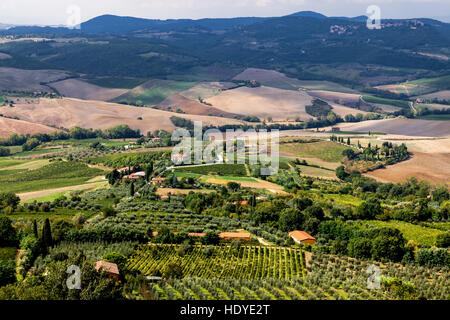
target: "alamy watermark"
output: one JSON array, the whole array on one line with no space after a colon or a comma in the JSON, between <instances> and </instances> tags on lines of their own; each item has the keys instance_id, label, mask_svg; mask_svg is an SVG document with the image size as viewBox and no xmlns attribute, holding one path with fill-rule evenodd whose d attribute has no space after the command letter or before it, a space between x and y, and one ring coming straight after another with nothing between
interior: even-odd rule
<instances>
[{"instance_id":1,"label":"alamy watermark","mask_svg":"<svg viewBox=\"0 0 450 320\"><path fill-rule=\"evenodd\" d=\"M369 14L367 21L367 28L371 30L377 29L381 29L381 9L379 6L375 5L371 5L367 8L366 13Z\"/></svg>"},{"instance_id":2,"label":"alamy watermark","mask_svg":"<svg viewBox=\"0 0 450 320\"><path fill-rule=\"evenodd\" d=\"M66 273L71 274L68 278L66 282L67 288L70 290L80 290L81 288L81 268L75 265L72 265L67 268Z\"/></svg>"},{"instance_id":3,"label":"alamy watermark","mask_svg":"<svg viewBox=\"0 0 450 320\"><path fill-rule=\"evenodd\" d=\"M66 9L66 13L68 16L66 22L66 27L70 29L81 29L81 9L79 6L75 5L71 5Z\"/></svg>"},{"instance_id":4,"label":"alamy watermark","mask_svg":"<svg viewBox=\"0 0 450 320\"><path fill-rule=\"evenodd\" d=\"M381 289L381 271L379 267L375 265L370 265L366 271L366 273L370 275L367 280L367 288L370 290L377 290Z\"/></svg>"},{"instance_id":5,"label":"alamy watermark","mask_svg":"<svg viewBox=\"0 0 450 320\"><path fill-rule=\"evenodd\" d=\"M179 144L173 148L171 159L175 165L184 165L221 164L225 163L230 164L246 164L248 159L248 165L261 165L261 174L266 176L276 174L279 169L279 130L272 130L269 132L264 129L256 131L252 128L246 131L230 129L223 133L217 129L210 129L203 132L202 122L196 121L194 124L193 138L187 129L178 129L173 132L172 137L172 142L179 142Z\"/></svg>"}]
</instances>

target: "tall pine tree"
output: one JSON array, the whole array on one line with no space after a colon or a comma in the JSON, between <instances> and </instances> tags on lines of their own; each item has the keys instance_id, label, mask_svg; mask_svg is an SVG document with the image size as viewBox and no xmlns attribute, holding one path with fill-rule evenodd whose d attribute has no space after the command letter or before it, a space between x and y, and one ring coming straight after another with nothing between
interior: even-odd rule
<instances>
[{"instance_id":1,"label":"tall pine tree","mask_svg":"<svg viewBox=\"0 0 450 320\"><path fill-rule=\"evenodd\" d=\"M49 219L47 218L44 223L42 230L42 243L44 251L47 252L48 248L52 246L53 244L52 236L51 232L51 228Z\"/></svg>"},{"instance_id":2,"label":"tall pine tree","mask_svg":"<svg viewBox=\"0 0 450 320\"><path fill-rule=\"evenodd\" d=\"M130 185L130 195L133 196L135 195L135 188L134 183L133 181Z\"/></svg>"},{"instance_id":3,"label":"tall pine tree","mask_svg":"<svg viewBox=\"0 0 450 320\"><path fill-rule=\"evenodd\" d=\"M37 224L36 220L33 220L33 233L36 238L39 239L38 230Z\"/></svg>"}]
</instances>

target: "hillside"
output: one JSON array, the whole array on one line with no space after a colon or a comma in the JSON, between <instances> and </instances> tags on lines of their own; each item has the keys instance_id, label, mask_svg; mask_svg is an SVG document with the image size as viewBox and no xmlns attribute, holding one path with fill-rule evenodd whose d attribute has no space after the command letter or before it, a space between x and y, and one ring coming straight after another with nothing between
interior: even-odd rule
<instances>
[{"instance_id":1,"label":"hillside","mask_svg":"<svg viewBox=\"0 0 450 320\"><path fill-rule=\"evenodd\" d=\"M56 131L56 129L48 126L36 123L20 120L11 119L2 117L0 117L0 138L7 138L14 134L30 134L32 135L36 133L50 133Z\"/></svg>"},{"instance_id":2,"label":"hillside","mask_svg":"<svg viewBox=\"0 0 450 320\"><path fill-rule=\"evenodd\" d=\"M179 114L148 108L142 108L98 101L89 101L70 98L64 98L62 99L41 99L38 104L18 104L13 108L8 108L3 110L4 114L10 116L20 116L23 120L44 125L50 125L60 127L71 128L77 126L84 128L105 129L124 124L128 125L135 130L140 129L142 133L162 129L170 131L175 128L169 117L175 116L197 121L202 121L204 125L211 125L240 124L244 122L231 119L216 117L189 115ZM142 120L138 120L141 116Z\"/></svg>"}]
</instances>

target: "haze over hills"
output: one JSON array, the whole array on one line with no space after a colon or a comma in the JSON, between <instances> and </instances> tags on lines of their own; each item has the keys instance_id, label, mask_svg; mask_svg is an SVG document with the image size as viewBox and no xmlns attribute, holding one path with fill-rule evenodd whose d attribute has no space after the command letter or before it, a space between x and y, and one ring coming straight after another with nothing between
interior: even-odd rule
<instances>
[{"instance_id":1,"label":"haze over hills","mask_svg":"<svg viewBox=\"0 0 450 320\"><path fill-rule=\"evenodd\" d=\"M367 16L347 17L342 16L338 17L328 17L320 13L309 11L300 11L281 17L246 17L224 18L206 18L194 20L192 19L170 19L164 20L139 18L107 14L95 17L82 23L80 33L128 33L152 29L161 31L189 29L190 28L197 28L209 30L226 30L234 28L253 24L258 22L270 20L275 18L292 17L304 17L320 19L333 19L364 22L367 20ZM61 26L29 26L23 25L15 27L11 25L6 25L0 24L0 29L10 28L9 32L16 34L31 33L55 33L59 34L76 33L78 29L72 29ZM382 21L390 21L396 19L386 19ZM437 20L434 20L439 23L444 23ZM405 20L414 20L412 19L402 19Z\"/></svg>"}]
</instances>

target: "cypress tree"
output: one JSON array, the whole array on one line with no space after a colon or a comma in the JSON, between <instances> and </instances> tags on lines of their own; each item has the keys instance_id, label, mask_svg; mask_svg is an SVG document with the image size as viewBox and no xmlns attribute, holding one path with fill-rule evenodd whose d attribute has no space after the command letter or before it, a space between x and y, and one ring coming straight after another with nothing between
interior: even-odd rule
<instances>
[{"instance_id":1,"label":"cypress tree","mask_svg":"<svg viewBox=\"0 0 450 320\"><path fill-rule=\"evenodd\" d=\"M50 223L48 218L47 218L44 223L42 231L42 243L45 251L48 247L51 247L53 243Z\"/></svg>"},{"instance_id":2,"label":"cypress tree","mask_svg":"<svg viewBox=\"0 0 450 320\"><path fill-rule=\"evenodd\" d=\"M135 187L133 181L130 185L130 195L133 196L134 196L135 192Z\"/></svg>"},{"instance_id":3,"label":"cypress tree","mask_svg":"<svg viewBox=\"0 0 450 320\"><path fill-rule=\"evenodd\" d=\"M33 220L33 233L37 239L39 239L38 232L37 224L36 220Z\"/></svg>"}]
</instances>

